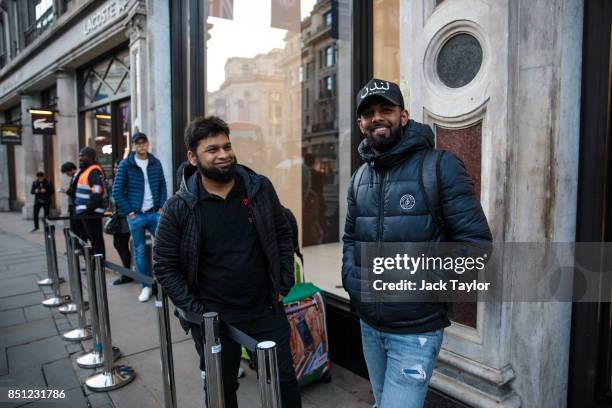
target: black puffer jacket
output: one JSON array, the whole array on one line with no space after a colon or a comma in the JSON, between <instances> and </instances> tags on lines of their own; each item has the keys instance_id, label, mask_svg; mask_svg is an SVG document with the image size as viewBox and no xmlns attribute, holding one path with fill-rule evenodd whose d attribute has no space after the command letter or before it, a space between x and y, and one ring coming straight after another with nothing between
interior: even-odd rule
<instances>
[{"instance_id":1,"label":"black puffer jacket","mask_svg":"<svg viewBox=\"0 0 612 408\"><path fill-rule=\"evenodd\" d=\"M169 297L178 308L190 312L200 314L205 312L206 306L199 301L196 295L198 282L197 275L200 270L199 251L202 233L200 210L197 206L198 200L198 185L200 178L194 166L185 166L180 190L165 203L158 225L153 254L155 277ZM294 283L292 235L290 228L273 186L268 179L243 166L237 165L237 174L244 182L249 200L252 206L253 218L260 243L268 261L271 284L270 299L276 299L279 293L286 295Z\"/></svg>"},{"instance_id":2,"label":"black puffer jacket","mask_svg":"<svg viewBox=\"0 0 612 408\"><path fill-rule=\"evenodd\" d=\"M438 329L449 325L447 314L448 305L441 303L406 303L361 302L362 270L358 246L362 243L375 242L457 242L490 243L492 239L488 224L479 201L475 195L472 182L461 160L449 152L444 152L440 163L439 184L441 211L444 222L444 231L441 231L428 209L420 185L419 167L423 153L434 146L434 137L430 127L410 120L399 143L388 152L375 156L366 138L359 146L359 152L363 160L368 164L362 173L358 184L357 191L353 191L354 179L350 181L348 195L348 210L345 227L342 274L343 285L362 319L372 326L382 331L402 333L419 333ZM414 205L409 209L403 209L399 202L406 193L414 196Z\"/></svg>"}]
</instances>

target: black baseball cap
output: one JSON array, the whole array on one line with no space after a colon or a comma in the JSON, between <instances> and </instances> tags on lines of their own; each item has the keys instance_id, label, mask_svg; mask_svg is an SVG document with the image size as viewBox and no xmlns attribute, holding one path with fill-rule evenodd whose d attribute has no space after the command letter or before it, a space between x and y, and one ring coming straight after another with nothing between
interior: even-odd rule
<instances>
[{"instance_id":1,"label":"black baseball cap","mask_svg":"<svg viewBox=\"0 0 612 408\"><path fill-rule=\"evenodd\" d=\"M376 96L381 97L393 104L399 106L403 111L404 107L404 102L402 94L398 85L395 83L389 81L373 78L359 91L356 97L356 112L358 116L367 103L367 101Z\"/></svg>"},{"instance_id":2,"label":"black baseball cap","mask_svg":"<svg viewBox=\"0 0 612 408\"><path fill-rule=\"evenodd\" d=\"M146 141L148 141L148 139L145 133L139 132L134 132L132 136L132 143L134 143L139 140L142 139L143 139Z\"/></svg>"}]
</instances>

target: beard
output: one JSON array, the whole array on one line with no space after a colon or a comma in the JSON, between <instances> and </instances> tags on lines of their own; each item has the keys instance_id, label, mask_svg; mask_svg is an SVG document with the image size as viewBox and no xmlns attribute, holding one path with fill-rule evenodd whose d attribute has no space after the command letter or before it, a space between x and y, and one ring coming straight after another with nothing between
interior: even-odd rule
<instances>
[{"instance_id":1,"label":"beard","mask_svg":"<svg viewBox=\"0 0 612 408\"><path fill-rule=\"evenodd\" d=\"M389 150L399 143L403 132L402 125L395 128L388 127L390 130L390 137L379 137L373 136L373 131L374 125L367 131L366 136L367 140L374 150L380 153L385 152Z\"/></svg>"},{"instance_id":2,"label":"beard","mask_svg":"<svg viewBox=\"0 0 612 408\"><path fill-rule=\"evenodd\" d=\"M234 161L231 165L224 169L220 169L216 167L206 168L198 160L197 166L200 173L204 177L214 181L222 184L226 184L230 182L234 179L236 171L236 161L234 158Z\"/></svg>"}]
</instances>

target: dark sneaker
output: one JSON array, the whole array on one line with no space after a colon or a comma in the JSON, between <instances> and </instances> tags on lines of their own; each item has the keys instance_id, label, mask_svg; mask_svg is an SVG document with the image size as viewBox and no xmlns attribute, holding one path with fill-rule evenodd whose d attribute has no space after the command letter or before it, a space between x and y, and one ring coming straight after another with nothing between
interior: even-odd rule
<instances>
[{"instance_id":1,"label":"dark sneaker","mask_svg":"<svg viewBox=\"0 0 612 408\"><path fill-rule=\"evenodd\" d=\"M33 228L30 232L32 233L37 231L40 229L38 228Z\"/></svg>"},{"instance_id":2,"label":"dark sneaker","mask_svg":"<svg viewBox=\"0 0 612 408\"><path fill-rule=\"evenodd\" d=\"M120 276L122 277L118 278L114 281L113 280L113 285L119 285L131 282L133 282L133 279L129 277L125 276Z\"/></svg>"}]
</instances>

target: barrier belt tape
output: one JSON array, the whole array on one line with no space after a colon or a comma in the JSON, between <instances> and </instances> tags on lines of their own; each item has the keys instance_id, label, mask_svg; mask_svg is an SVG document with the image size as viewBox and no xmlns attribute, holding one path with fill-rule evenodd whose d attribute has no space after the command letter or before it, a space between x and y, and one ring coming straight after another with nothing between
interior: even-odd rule
<instances>
[{"instance_id":1,"label":"barrier belt tape","mask_svg":"<svg viewBox=\"0 0 612 408\"><path fill-rule=\"evenodd\" d=\"M129 269L116 264L109 261L105 261L105 267L106 267L125 276L127 276L133 279L139 283L145 284L150 286L154 285L155 281L152 277L138 273Z\"/></svg>"},{"instance_id":2,"label":"barrier belt tape","mask_svg":"<svg viewBox=\"0 0 612 408\"><path fill-rule=\"evenodd\" d=\"M69 232L71 237L77 240L80 245L82 246L86 246L87 244L87 242L74 233L71 229Z\"/></svg>"},{"instance_id":3,"label":"barrier belt tape","mask_svg":"<svg viewBox=\"0 0 612 408\"><path fill-rule=\"evenodd\" d=\"M79 215L73 216L51 217L46 217L45 220L55 221L62 220L76 220L93 219L97 219L111 216L113 214L110 212L106 212L103 214Z\"/></svg>"},{"instance_id":4,"label":"barrier belt tape","mask_svg":"<svg viewBox=\"0 0 612 408\"><path fill-rule=\"evenodd\" d=\"M252 352L256 352L257 345L259 342L235 327L221 320L221 324L229 337L233 340L247 349ZM183 310L177 308L181 317L188 322L202 326L203 324L203 316L193 313L187 312Z\"/></svg>"}]
</instances>

